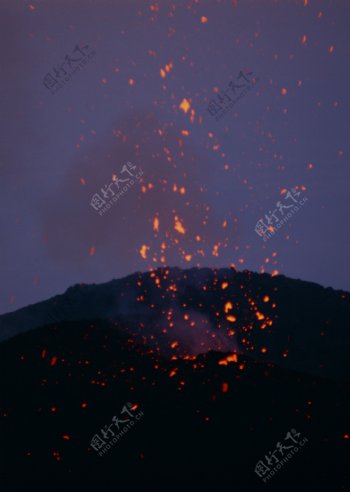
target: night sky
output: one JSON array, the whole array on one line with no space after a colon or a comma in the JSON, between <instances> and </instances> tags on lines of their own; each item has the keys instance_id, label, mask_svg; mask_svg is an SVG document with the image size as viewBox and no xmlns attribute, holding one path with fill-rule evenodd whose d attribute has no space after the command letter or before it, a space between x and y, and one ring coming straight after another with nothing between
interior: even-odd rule
<instances>
[{"instance_id":1,"label":"night sky","mask_svg":"<svg viewBox=\"0 0 350 492\"><path fill-rule=\"evenodd\" d=\"M2 54L1 101L1 278L0 313L5 313L63 292L76 283L98 283L164 265L183 267L228 267L280 274L350 291L349 262L349 96L349 33L350 1L303 0L207 1L0 0ZM276 207L294 187L308 202L266 242L254 230L257 222ZM129 162L144 174L102 217L90 204L92 196L105 186L127 176L120 171ZM246 84L244 77L257 81L219 121L208 110L208 104L228 91L230 84ZM54 95L43 83L45 75L55 73L61 80L65 58L78 60L87 53L96 53Z\"/></svg>"}]
</instances>

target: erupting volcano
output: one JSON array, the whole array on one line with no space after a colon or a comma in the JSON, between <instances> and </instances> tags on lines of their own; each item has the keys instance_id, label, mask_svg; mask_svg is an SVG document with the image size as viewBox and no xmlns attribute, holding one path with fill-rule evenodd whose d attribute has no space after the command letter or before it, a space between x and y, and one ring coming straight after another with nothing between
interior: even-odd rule
<instances>
[{"instance_id":1,"label":"erupting volcano","mask_svg":"<svg viewBox=\"0 0 350 492\"><path fill-rule=\"evenodd\" d=\"M304 460L296 459L286 467L289 483L286 490L293 490L305 469L313 469L311 482L328 480L329 476L319 469L319 460L326 460L344 476L345 458L339 455L339 446L347 446L349 398L348 385L350 365L345 353L349 338L345 323L350 314L350 293L324 288L312 283L233 269L197 269L162 268L98 285L78 285L69 289L63 295L0 317L1 336L2 386L6 388L0 409L5 421L3 432L6 452L2 456L8 480L14 474L28 480L38 480L50 476L77 479L84 469L84 482L104 476L106 480L115 479L115 473L124 485L138 480L153 481L154 490L169 490L163 484L176 474L175 480L194 480L199 490L214 490L217 484L228 485L235 476L236 483L254 490L260 485L253 468L261 456L292 427L308 437L309 445L303 450ZM127 402L134 408L142 411L143 419L107 452L96 453L91 439L100 430L108 440L107 425L121 410L128 411ZM280 487L283 479L276 477L269 487ZM14 441L10 438L15 429L20 439Z\"/></svg>"}]
</instances>

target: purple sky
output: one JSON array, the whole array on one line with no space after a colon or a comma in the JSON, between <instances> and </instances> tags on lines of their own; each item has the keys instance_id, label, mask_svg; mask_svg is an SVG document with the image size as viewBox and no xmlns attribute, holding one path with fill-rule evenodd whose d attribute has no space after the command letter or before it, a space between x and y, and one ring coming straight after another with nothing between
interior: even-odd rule
<instances>
[{"instance_id":1,"label":"purple sky","mask_svg":"<svg viewBox=\"0 0 350 492\"><path fill-rule=\"evenodd\" d=\"M160 265L225 267L234 264L239 269L274 272L350 291L349 260L349 102L349 37L350 3L345 1L301 0L212 1L46 0L36 1L2 0L0 5L2 46L1 217L2 239L0 253L1 268L0 313L4 313L58 294L76 282L98 283ZM303 185L308 202L266 244L254 231L255 224L281 200L281 190ZM136 184L102 217L89 205L92 195L111 182L128 160L143 170L143 182ZM206 110L217 89L224 91L242 69L259 77L259 82L218 122ZM93 47L97 54L53 96L43 85L43 77L71 54L76 45ZM185 229L185 235L174 229L176 216ZM189 101L191 109L186 112L179 107L184 98ZM147 260L140 256L141 245L148 245ZM153 231L154 216L159 217L159 233ZM173 191L174 185L186 192Z\"/></svg>"}]
</instances>

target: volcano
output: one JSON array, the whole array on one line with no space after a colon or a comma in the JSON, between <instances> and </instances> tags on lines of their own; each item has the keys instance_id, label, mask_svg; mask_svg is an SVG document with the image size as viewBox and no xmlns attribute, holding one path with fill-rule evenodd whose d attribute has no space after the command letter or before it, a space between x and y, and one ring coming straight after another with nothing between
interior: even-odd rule
<instances>
[{"instance_id":1,"label":"volcano","mask_svg":"<svg viewBox=\"0 0 350 492\"><path fill-rule=\"evenodd\" d=\"M254 491L262 489L315 491L326 485L335 490L346 490L349 485L348 467L350 398L349 393L350 362L348 357L350 294L308 282L232 269L196 269L163 268L145 273L138 273L100 285L77 285L68 289L64 294L0 317L1 403L1 478L5 490L27 490L28 484L45 485L61 490L102 486L133 490L143 487L155 491L182 490L220 490Z\"/></svg>"}]
</instances>

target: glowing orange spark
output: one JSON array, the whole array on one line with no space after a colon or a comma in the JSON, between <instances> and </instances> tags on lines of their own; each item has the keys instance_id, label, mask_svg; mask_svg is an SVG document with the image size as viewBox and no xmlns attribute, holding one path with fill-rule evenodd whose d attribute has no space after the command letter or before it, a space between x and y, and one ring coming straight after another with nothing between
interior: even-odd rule
<instances>
[{"instance_id":1,"label":"glowing orange spark","mask_svg":"<svg viewBox=\"0 0 350 492\"><path fill-rule=\"evenodd\" d=\"M229 387L228 383L224 382L223 384L222 382L222 391L223 393L227 393L229 388Z\"/></svg>"},{"instance_id":2,"label":"glowing orange spark","mask_svg":"<svg viewBox=\"0 0 350 492\"><path fill-rule=\"evenodd\" d=\"M188 100L185 98L184 98L181 103L179 107L181 109L185 112L183 113L187 113L190 108L190 104Z\"/></svg>"},{"instance_id":3,"label":"glowing orange spark","mask_svg":"<svg viewBox=\"0 0 350 492\"><path fill-rule=\"evenodd\" d=\"M217 257L218 255L219 257L219 253L218 251L220 244L215 245L213 246L212 255Z\"/></svg>"},{"instance_id":4,"label":"glowing orange spark","mask_svg":"<svg viewBox=\"0 0 350 492\"><path fill-rule=\"evenodd\" d=\"M175 219L174 229L181 234L185 234L186 232L185 228L183 226L177 216L176 215L174 221Z\"/></svg>"},{"instance_id":5,"label":"glowing orange spark","mask_svg":"<svg viewBox=\"0 0 350 492\"><path fill-rule=\"evenodd\" d=\"M234 308L233 307L233 306L231 302L229 300L227 303L226 301L224 308L224 312L227 313Z\"/></svg>"},{"instance_id":6,"label":"glowing orange spark","mask_svg":"<svg viewBox=\"0 0 350 492\"><path fill-rule=\"evenodd\" d=\"M55 356L54 355L51 359L50 364L50 366L52 366L56 365L57 361L57 357Z\"/></svg>"},{"instance_id":7,"label":"glowing orange spark","mask_svg":"<svg viewBox=\"0 0 350 492\"><path fill-rule=\"evenodd\" d=\"M146 245L142 245L140 249L140 254L142 258L147 259L147 251L150 250L150 247Z\"/></svg>"},{"instance_id":8,"label":"glowing orange spark","mask_svg":"<svg viewBox=\"0 0 350 492\"><path fill-rule=\"evenodd\" d=\"M304 45L308 44L307 43L307 36L304 34L301 39L301 43Z\"/></svg>"},{"instance_id":9,"label":"glowing orange spark","mask_svg":"<svg viewBox=\"0 0 350 492\"><path fill-rule=\"evenodd\" d=\"M223 359L219 360L218 364L227 366L229 362L238 362L237 354L232 354Z\"/></svg>"},{"instance_id":10,"label":"glowing orange spark","mask_svg":"<svg viewBox=\"0 0 350 492\"><path fill-rule=\"evenodd\" d=\"M153 224L153 228L154 232L159 232L159 218L156 216L154 219Z\"/></svg>"}]
</instances>

